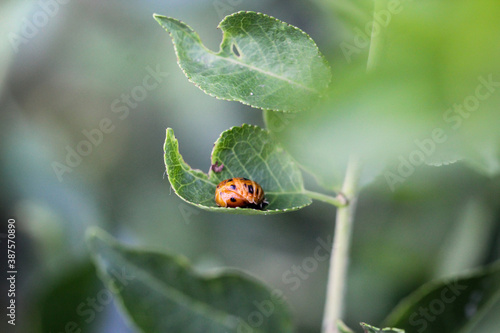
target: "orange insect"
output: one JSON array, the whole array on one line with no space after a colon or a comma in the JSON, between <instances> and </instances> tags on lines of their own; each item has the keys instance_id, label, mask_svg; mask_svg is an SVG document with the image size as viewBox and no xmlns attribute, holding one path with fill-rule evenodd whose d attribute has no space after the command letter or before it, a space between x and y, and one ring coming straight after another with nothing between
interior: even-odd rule
<instances>
[{"instance_id":1,"label":"orange insect","mask_svg":"<svg viewBox=\"0 0 500 333\"><path fill-rule=\"evenodd\" d=\"M265 200L264 196L264 192L261 186L254 181L244 178L232 178L220 182L217 186L215 194L215 200L217 205L221 207L229 207L233 208L237 207L246 208L263 209L268 204Z\"/></svg>"}]
</instances>

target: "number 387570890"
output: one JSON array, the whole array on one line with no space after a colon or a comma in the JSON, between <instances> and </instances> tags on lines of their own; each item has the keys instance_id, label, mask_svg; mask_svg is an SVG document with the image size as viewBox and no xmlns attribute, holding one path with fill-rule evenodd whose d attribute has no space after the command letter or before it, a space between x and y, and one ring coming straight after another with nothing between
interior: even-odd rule
<instances>
[{"instance_id":1,"label":"number 387570890","mask_svg":"<svg viewBox=\"0 0 500 333\"><path fill-rule=\"evenodd\" d=\"M15 226L15 220L13 219L9 219L8 222L8 243L7 245L8 251L7 255L9 268L13 269L14 266L15 268L15 235L16 231Z\"/></svg>"}]
</instances>

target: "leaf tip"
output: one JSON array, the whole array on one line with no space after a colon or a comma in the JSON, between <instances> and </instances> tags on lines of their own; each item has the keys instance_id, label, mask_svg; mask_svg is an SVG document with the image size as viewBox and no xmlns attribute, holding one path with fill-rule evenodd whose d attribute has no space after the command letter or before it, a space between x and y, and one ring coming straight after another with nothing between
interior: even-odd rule
<instances>
[{"instance_id":1,"label":"leaf tip","mask_svg":"<svg viewBox=\"0 0 500 333\"><path fill-rule=\"evenodd\" d=\"M164 152L166 153L168 148L168 144L170 144L177 141L175 137L174 132L172 128L167 128L166 131L166 135L164 147Z\"/></svg>"},{"instance_id":2,"label":"leaf tip","mask_svg":"<svg viewBox=\"0 0 500 333\"><path fill-rule=\"evenodd\" d=\"M165 30L169 31L169 23L171 23L175 19L162 15L155 13L154 12L153 17Z\"/></svg>"},{"instance_id":3,"label":"leaf tip","mask_svg":"<svg viewBox=\"0 0 500 333\"><path fill-rule=\"evenodd\" d=\"M162 23L162 19L165 17L156 13L155 14L154 12L153 17L161 26Z\"/></svg>"}]
</instances>

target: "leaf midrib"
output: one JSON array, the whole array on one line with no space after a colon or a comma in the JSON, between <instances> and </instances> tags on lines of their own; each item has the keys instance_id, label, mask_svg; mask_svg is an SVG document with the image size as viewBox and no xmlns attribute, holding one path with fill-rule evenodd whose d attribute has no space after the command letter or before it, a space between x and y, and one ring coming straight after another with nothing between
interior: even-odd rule
<instances>
[{"instance_id":1,"label":"leaf midrib","mask_svg":"<svg viewBox=\"0 0 500 333\"><path fill-rule=\"evenodd\" d=\"M304 191L299 191L301 192L265 192L266 196L267 194L276 196L283 195L303 195L309 197Z\"/></svg>"},{"instance_id":2,"label":"leaf midrib","mask_svg":"<svg viewBox=\"0 0 500 333\"><path fill-rule=\"evenodd\" d=\"M228 316L230 320L236 321L241 318L232 314L220 310L213 307L208 303L201 301L186 294L165 283L152 275L140 267L126 260L121 254L121 252L115 252L118 253L123 265L127 265L133 268L135 272L139 272L139 280L145 281L146 285L156 290L166 298L171 300L175 303L186 305L190 310L197 313L211 321L217 322L222 326L231 329L234 327L228 325L223 319ZM257 333L262 332L261 330L256 330ZM198 280L202 278L194 277ZM213 317L209 316L212 312Z\"/></svg>"},{"instance_id":3,"label":"leaf midrib","mask_svg":"<svg viewBox=\"0 0 500 333\"><path fill-rule=\"evenodd\" d=\"M318 94L319 94L319 91L313 88L308 87L302 84L285 77L279 75L269 71L267 71L246 63L237 61L234 59L227 57L222 56L220 55L221 53L216 54L212 52L213 51L206 49L210 52L221 59L223 59L232 63L243 66L256 71L278 79L286 82L290 84L295 85L313 93Z\"/></svg>"}]
</instances>

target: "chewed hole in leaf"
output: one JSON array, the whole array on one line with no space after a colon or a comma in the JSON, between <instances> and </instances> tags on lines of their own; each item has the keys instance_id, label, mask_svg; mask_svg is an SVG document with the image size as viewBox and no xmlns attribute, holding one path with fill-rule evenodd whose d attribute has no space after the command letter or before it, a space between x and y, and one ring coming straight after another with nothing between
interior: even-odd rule
<instances>
[{"instance_id":1,"label":"chewed hole in leaf","mask_svg":"<svg viewBox=\"0 0 500 333\"><path fill-rule=\"evenodd\" d=\"M236 57L240 57L241 56L239 51L236 45L234 44L233 43L232 50Z\"/></svg>"}]
</instances>

